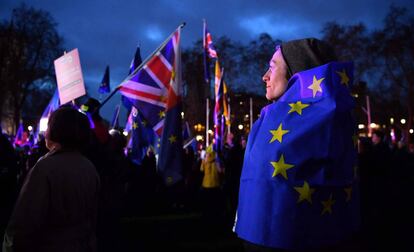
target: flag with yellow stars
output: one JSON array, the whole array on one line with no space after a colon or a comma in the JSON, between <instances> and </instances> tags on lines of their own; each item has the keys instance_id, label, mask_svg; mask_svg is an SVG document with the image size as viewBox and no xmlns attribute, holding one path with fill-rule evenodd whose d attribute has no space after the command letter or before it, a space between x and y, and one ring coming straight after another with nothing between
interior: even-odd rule
<instances>
[{"instance_id":1,"label":"flag with yellow stars","mask_svg":"<svg viewBox=\"0 0 414 252\"><path fill-rule=\"evenodd\" d=\"M142 119L142 116L138 109L132 107L130 115L131 121L130 130L131 137L128 143L128 146L130 150L129 154L129 158L136 164L141 165L147 151L150 146L155 146L156 144L157 137L155 133L152 128L148 127L146 121Z\"/></svg>"},{"instance_id":2,"label":"flag with yellow stars","mask_svg":"<svg viewBox=\"0 0 414 252\"><path fill-rule=\"evenodd\" d=\"M235 230L239 237L250 242L269 247L288 249L304 249L330 245L350 237L358 225L357 211L358 207L353 172L353 167L356 161L356 153L352 137L355 131L355 126L352 114L354 102L349 89L352 82L353 63L332 62L328 64L295 74L288 82L289 88L279 100L263 108L259 119L255 122L249 135L241 179L237 216Z\"/></svg>"}]
</instances>

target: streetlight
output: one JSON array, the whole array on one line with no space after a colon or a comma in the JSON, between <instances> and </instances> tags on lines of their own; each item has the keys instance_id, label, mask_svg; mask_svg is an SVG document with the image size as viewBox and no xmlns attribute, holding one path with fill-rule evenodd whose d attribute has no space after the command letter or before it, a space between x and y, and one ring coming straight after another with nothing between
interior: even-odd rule
<instances>
[{"instance_id":1,"label":"streetlight","mask_svg":"<svg viewBox=\"0 0 414 252\"><path fill-rule=\"evenodd\" d=\"M243 130L243 125L241 124L239 124L238 127L239 130Z\"/></svg>"},{"instance_id":2,"label":"streetlight","mask_svg":"<svg viewBox=\"0 0 414 252\"><path fill-rule=\"evenodd\" d=\"M406 120L404 118L400 120L401 124L405 124L406 122Z\"/></svg>"}]
</instances>

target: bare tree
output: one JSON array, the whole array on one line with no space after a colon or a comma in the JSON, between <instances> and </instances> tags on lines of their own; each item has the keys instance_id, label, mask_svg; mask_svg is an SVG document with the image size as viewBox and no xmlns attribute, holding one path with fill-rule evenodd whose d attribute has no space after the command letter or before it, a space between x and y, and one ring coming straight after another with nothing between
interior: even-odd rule
<instances>
[{"instance_id":1,"label":"bare tree","mask_svg":"<svg viewBox=\"0 0 414 252\"><path fill-rule=\"evenodd\" d=\"M0 48L1 57L0 84L0 89L3 96L0 100L0 107L3 113L2 118L9 115L4 113L6 105L9 110L16 126L19 122L23 106L28 95L34 90L40 88L36 83L48 80L53 76L53 62L62 52L62 39L56 31L56 23L49 13L41 10L37 10L23 4L13 10L11 20L2 22L0 26L1 41Z\"/></svg>"},{"instance_id":2,"label":"bare tree","mask_svg":"<svg viewBox=\"0 0 414 252\"><path fill-rule=\"evenodd\" d=\"M409 130L413 124L413 109L414 103L413 99L414 91L414 34L414 18L407 15L407 10L404 8L391 6L388 14L384 20L384 25L383 29L376 31L372 34L372 41L369 53L377 55L373 60L375 68L375 73L379 74L377 81L377 85L381 87L382 93L381 95L391 103L397 103L402 106L393 106L394 110L393 112L397 115L405 114L408 119L406 125L400 125L404 133L405 141L409 142ZM404 111L397 111L398 107L404 108Z\"/></svg>"}]
</instances>

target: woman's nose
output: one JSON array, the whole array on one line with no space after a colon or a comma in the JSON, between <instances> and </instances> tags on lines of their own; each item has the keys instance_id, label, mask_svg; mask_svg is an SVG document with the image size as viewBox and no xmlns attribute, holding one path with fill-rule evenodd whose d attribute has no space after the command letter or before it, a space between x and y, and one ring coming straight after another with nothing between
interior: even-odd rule
<instances>
[{"instance_id":1,"label":"woman's nose","mask_svg":"<svg viewBox=\"0 0 414 252\"><path fill-rule=\"evenodd\" d=\"M269 71L270 70L266 71L267 72L263 75L262 79L265 83L269 78Z\"/></svg>"}]
</instances>

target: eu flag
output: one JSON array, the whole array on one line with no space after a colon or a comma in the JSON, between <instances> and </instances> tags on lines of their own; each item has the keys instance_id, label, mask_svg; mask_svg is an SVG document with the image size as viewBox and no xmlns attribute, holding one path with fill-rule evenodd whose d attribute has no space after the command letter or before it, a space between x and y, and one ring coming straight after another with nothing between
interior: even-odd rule
<instances>
[{"instance_id":1,"label":"eu flag","mask_svg":"<svg viewBox=\"0 0 414 252\"><path fill-rule=\"evenodd\" d=\"M105 72L103 78L99 87L99 93L109 93L110 91L110 81L109 70L109 66L107 66L105 70Z\"/></svg>"},{"instance_id":2,"label":"eu flag","mask_svg":"<svg viewBox=\"0 0 414 252\"><path fill-rule=\"evenodd\" d=\"M259 119L254 123L248 139L241 179L238 210L235 230L240 238L264 246L285 249L297 249L314 248L335 243L351 236L356 226L355 210L357 206L355 191L353 168L356 162L356 153L353 142L355 130L352 112L355 104L348 87L352 81L352 63L333 62L328 64L295 74L289 81L289 88L279 100L263 108Z\"/></svg>"},{"instance_id":3,"label":"eu flag","mask_svg":"<svg viewBox=\"0 0 414 252\"><path fill-rule=\"evenodd\" d=\"M139 111L134 107L132 107L131 114L132 119L130 143L128 144L131 149L130 157L133 162L139 165L141 164L144 157L149 146L154 145L155 134L151 128L146 127L146 122L142 119L142 115L140 115Z\"/></svg>"}]
</instances>

